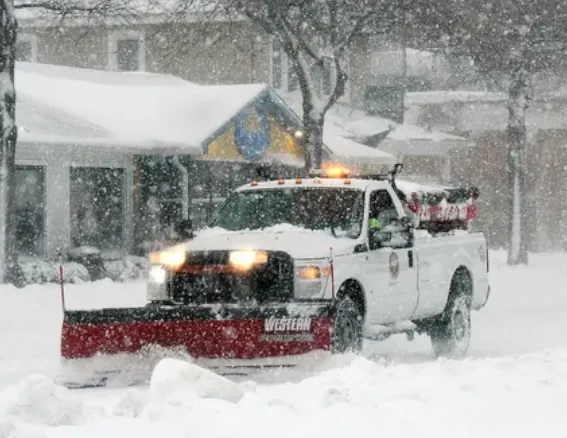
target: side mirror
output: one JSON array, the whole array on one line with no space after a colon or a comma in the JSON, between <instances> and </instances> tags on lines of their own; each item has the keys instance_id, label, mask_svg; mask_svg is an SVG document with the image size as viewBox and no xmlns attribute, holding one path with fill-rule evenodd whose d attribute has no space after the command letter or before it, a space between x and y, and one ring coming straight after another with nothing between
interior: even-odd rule
<instances>
[{"instance_id":1,"label":"side mirror","mask_svg":"<svg viewBox=\"0 0 567 438\"><path fill-rule=\"evenodd\" d=\"M400 224L409 231L413 226L413 222L411 218L407 216L402 216L404 217L400 218Z\"/></svg>"},{"instance_id":2,"label":"side mirror","mask_svg":"<svg viewBox=\"0 0 567 438\"><path fill-rule=\"evenodd\" d=\"M370 249L376 249L382 247L385 242L389 242L392 238L392 233L387 231L377 230L371 230L369 236L369 243Z\"/></svg>"},{"instance_id":3,"label":"side mirror","mask_svg":"<svg viewBox=\"0 0 567 438\"><path fill-rule=\"evenodd\" d=\"M186 240L194 238L194 233L191 219L182 219L176 223L174 229L177 236L179 240Z\"/></svg>"}]
</instances>

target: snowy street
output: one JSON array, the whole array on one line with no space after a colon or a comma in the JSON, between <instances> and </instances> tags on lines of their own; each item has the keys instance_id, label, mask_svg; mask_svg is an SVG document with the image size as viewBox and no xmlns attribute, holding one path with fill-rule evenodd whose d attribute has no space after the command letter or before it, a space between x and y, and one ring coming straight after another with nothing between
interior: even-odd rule
<instances>
[{"instance_id":1,"label":"snowy street","mask_svg":"<svg viewBox=\"0 0 567 438\"><path fill-rule=\"evenodd\" d=\"M529 267L510 268L505 263L505 254L492 252L491 257L491 297L486 307L473 315L473 339L468 358L462 361L433 361L429 339L422 336L409 343L402 334L381 343L367 343L365 357L335 358L331 363L321 364L322 372L300 375L292 371L265 373L253 382L245 379L234 381L208 379L167 363L156 372L150 388L69 390L56 386L52 380L58 372L59 333L61 318L59 286L31 286L21 290L10 287L0 287L0 438L81 437L153 436L214 438L233 437L277 437L298 436L355 437L360 435L460 437L540 436L550 438L567 436L567 338L567 275L563 275L567 254L532 255ZM92 284L67 286L68 307L79 308L142 304L144 300L144 288L142 283L121 284L102 281Z\"/></svg>"}]
</instances>

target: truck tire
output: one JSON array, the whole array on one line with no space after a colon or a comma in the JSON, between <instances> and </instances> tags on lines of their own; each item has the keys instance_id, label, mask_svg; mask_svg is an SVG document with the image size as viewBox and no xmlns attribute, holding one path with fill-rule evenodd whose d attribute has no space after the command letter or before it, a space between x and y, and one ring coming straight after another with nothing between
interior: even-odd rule
<instances>
[{"instance_id":1,"label":"truck tire","mask_svg":"<svg viewBox=\"0 0 567 438\"><path fill-rule=\"evenodd\" d=\"M336 306L331 338L331 352L334 354L342 354L350 352L359 353L362 349L363 339L362 316L357 305L347 296L339 301Z\"/></svg>"},{"instance_id":2,"label":"truck tire","mask_svg":"<svg viewBox=\"0 0 567 438\"><path fill-rule=\"evenodd\" d=\"M459 359L465 356L470 344L471 334L471 324L469 300L464 293L451 293L445 310L429 330L429 333L432 343L433 350L436 357L445 357L453 359Z\"/></svg>"}]
</instances>

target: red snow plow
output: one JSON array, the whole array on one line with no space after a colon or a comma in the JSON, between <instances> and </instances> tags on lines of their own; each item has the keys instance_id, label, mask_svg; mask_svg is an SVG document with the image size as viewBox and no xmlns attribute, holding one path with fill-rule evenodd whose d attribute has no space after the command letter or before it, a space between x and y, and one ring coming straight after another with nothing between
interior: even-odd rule
<instances>
[{"instance_id":1,"label":"red snow plow","mask_svg":"<svg viewBox=\"0 0 567 438\"><path fill-rule=\"evenodd\" d=\"M427 225L436 224L450 230L466 227L475 215L474 204L478 192L468 189L420 189L414 185L394 184L392 175L366 177L334 176L270 180L263 183L254 182L233 192L210 225L211 234L201 233L182 244L151 254L147 285L148 304L142 307L75 310L64 309L61 337L61 355L65 368L65 384L78 386L105 384L117 374L130 374L128 381L147 378L153 366L163 357L180 356L212 368L254 368L294 366L316 356L360 350L362 345L364 317L374 310L365 303L364 288L367 275L357 265L361 252L369 251L364 232L369 209L366 192L370 179L375 179L374 190L390 190L397 206L403 204L420 218L419 228L440 231ZM290 226L279 232L263 232L275 224ZM384 271L384 283L388 284L394 264ZM375 267L367 264L366 268L375 276ZM301 231L294 228L294 220Z\"/></svg>"},{"instance_id":2,"label":"red snow plow","mask_svg":"<svg viewBox=\"0 0 567 438\"><path fill-rule=\"evenodd\" d=\"M332 318L329 304L315 304L304 307L302 313L290 311L284 306L272 306L248 308L240 307L217 309L212 306L172 306L151 304L140 308L65 311L62 328L61 351L68 386L105 385L115 375L130 374L117 380L132 383L141 380L146 380L153 367L162 357L179 357L198 362L202 361L204 366L215 369L224 374L257 368L282 367L298 364L298 357L317 350L328 350L331 343L331 330Z\"/></svg>"},{"instance_id":3,"label":"red snow plow","mask_svg":"<svg viewBox=\"0 0 567 438\"><path fill-rule=\"evenodd\" d=\"M64 371L64 385L77 387L106 385L115 380L121 385L147 380L153 368L162 357L181 357L216 370L221 374L250 373L253 369L290 366L300 364L306 353L330 350L334 308L329 298L300 303L294 302L293 291L296 272L291 256L281 251L188 250L184 247L176 247L189 258L179 263L169 250L150 256L152 262L147 289L149 303L144 307L110 308L91 310L64 310L61 338L61 354ZM299 275L313 278L309 283L319 285L316 270L321 268L310 267Z\"/></svg>"}]
</instances>

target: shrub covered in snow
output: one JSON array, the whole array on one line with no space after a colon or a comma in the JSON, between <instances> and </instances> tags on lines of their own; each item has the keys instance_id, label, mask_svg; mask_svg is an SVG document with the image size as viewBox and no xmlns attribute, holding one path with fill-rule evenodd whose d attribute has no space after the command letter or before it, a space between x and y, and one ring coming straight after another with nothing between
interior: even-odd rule
<instances>
[{"instance_id":1,"label":"shrub covered in snow","mask_svg":"<svg viewBox=\"0 0 567 438\"><path fill-rule=\"evenodd\" d=\"M135 279L139 278L140 274L140 269L133 263L127 260L116 260L112 261L108 261L104 262L104 266L106 273L107 277L115 281L126 281Z\"/></svg>"},{"instance_id":2,"label":"shrub covered in snow","mask_svg":"<svg viewBox=\"0 0 567 438\"><path fill-rule=\"evenodd\" d=\"M33 284L55 283L60 281L60 267L59 263L40 260L20 262L23 275L23 285ZM86 267L78 263L72 262L63 262L63 278L66 283L72 283L77 284L91 281L90 275Z\"/></svg>"},{"instance_id":3,"label":"shrub covered in snow","mask_svg":"<svg viewBox=\"0 0 567 438\"><path fill-rule=\"evenodd\" d=\"M115 259L100 258L100 265L95 268L93 273L93 267L77 261L84 257L79 255L81 253L75 253L75 257L71 260L63 262L63 276L66 283L78 284L108 278L114 281L121 282L138 280L145 277L148 270L148 259L141 257L128 255ZM56 283L60 281L60 266L59 262L53 261L48 261L37 258L27 258L19 261L22 269L22 286L33 284ZM88 253L92 256L98 253Z\"/></svg>"}]
</instances>

